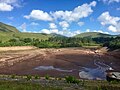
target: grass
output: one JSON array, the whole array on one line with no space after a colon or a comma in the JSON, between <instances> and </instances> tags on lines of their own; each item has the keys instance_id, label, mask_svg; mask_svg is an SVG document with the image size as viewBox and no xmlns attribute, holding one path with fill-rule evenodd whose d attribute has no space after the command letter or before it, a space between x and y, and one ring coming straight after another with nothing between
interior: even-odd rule
<instances>
[{"instance_id":1,"label":"grass","mask_svg":"<svg viewBox=\"0 0 120 90\"><path fill-rule=\"evenodd\" d=\"M29 38L34 39L32 38L43 40L49 39L48 38L53 36L50 34L34 33L23 33L17 32L19 33L7 32L0 32L0 41L3 41L4 42L14 38L18 39L16 38Z\"/></svg>"},{"instance_id":2,"label":"grass","mask_svg":"<svg viewBox=\"0 0 120 90\"><path fill-rule=\"evenodd\" d=\"M22 83L24 82L12 81L0 81L0 90L63 90L59 88L45 86L45 87L38 84L28 82Z\"/></svg>"},{"instance_id":3,"label":"grass","mask_svg":"<svg viewBox=\"0 0 120 90\"><path fill-rule=\"evenodd\" d=\"M53 77L50 78L52 79L46 79L47 74L45 77L43 77L37 78L40 76L30 76L32 75L25 76L9 75L0 75L0 90L120 90L120 82L108 82L104 80L88 80L76 79L72 77L69 77L68 81L72 81L69 83L67 83L65 78L62 78L59 80ZM75 80L79 80L79 83L74 83L74 81L77 81ZM9 78L7 79L2 79L4 78ZM26 79L27 78L29 79Z\"/></svg>"}]
</instances>

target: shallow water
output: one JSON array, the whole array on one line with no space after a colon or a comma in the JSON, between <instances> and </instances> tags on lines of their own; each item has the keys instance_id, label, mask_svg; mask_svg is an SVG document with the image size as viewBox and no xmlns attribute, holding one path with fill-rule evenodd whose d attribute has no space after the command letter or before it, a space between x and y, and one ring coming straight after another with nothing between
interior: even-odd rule
<instances>
[{"instance_id":1,"label":"shallow water","mask_svg":"<svg viewBox=\"0 0 120 90\"><path fill-rule=\"evenodd\" d=\"M111 68L112 70L112 67L102 62L101 63L100 56L99 55L95 55L94 58L94 65L98 67L96 68L91 68L83 67L82 71L81 69L79 73L80 78L89 79L97 79L102 80L106 79L106 70L109 70Z\"/></svg>"},{"instance_id":2,"label":"shallow water","mask_svg":"<svg viewBox=\"0 0 120 90\"><path fill-rule=\"evenodd\" d=\"M59 68L55 68L54 66L39 66L34 69L39 70L54 70L64 72L72 72L74 70L67 70Z\"/></svg>"},{"instance_id":3,"label":"shallow water","mask_svg":"<svg viewBox=\"0 0 120 90\"><path fill-rule=\"evenodd\" d=\"M94 58L93 62L94 60L94 65L97 67L95 68L82 67L82 69L76 71L79 71L79 77L81 78L88 79L92 79L105 80L106 78L106 70L109 70L109 68L113 68L112 67L104 63L99 59L101 59L99 55L95 55ZM53 66L39 66L34 69L39 70L45 70L43 71L48 70L54 70L62 72L67 72L71 73L75 70L77 69L68 70L60 68L57 68Z\"/></svg>"}]
</instances>

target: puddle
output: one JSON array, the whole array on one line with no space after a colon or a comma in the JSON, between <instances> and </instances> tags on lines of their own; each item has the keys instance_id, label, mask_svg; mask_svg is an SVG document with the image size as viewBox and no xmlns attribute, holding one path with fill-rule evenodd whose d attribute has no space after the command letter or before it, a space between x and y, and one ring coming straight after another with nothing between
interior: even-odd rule
<instances>
[{"instance_id":1,"label":"puddle","mask_svg":"<svg viewBox=\"0 0 120 90\"><path fill-rule=\"evenodd\" d=\"M39 70L54 70L64 72L72 72L74 70L67 70L59 68L55 68L54 66L39 66L34 69Z\"/></svg>"},{"instance_id":2,"label":"puddle","mask_svg":"<svg viewBox=\"0 0 120 90\"><path fill-rule=\"evenodd\" d=\"M105 80L106 78L106 70L109 70L111 67L111 69L113 68L108 65L102 62L97 62L95 59L94 64L98 67L96 68L89 68L83 67L82 71L81 69L79 73L80 78L89 79L94 79Z\"/></svg>"},{"instance_id":3,"label":"puddle","mask_svg":"<svg viewBox=\"0 0 120 90\"><path fill-rule=\"evenodd\" d=\"M79 71L79 75L81 78L90 79L99 79L103 80L106 79L106 72L104 72L108 69L105 70L104 68L104 70L100 68L94 68L96 69L90 68L83 68L83 69L80 73Z\"/></svg>"}]
</instances>

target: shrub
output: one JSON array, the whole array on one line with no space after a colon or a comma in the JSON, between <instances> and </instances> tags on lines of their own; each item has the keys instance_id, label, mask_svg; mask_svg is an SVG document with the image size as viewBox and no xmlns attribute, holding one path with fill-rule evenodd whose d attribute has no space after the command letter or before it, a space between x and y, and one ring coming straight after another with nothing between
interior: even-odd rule
<instances>
[{"instance_id":1,"label":"shrub","mask_svg":"<svg viewBox=\"0 0 120 90\"><path fill-rule=\"evenodd\" d=\"M74 77L72 76L68 76L66 77L65 78L66 82L69 83L74 83L79 84L80 81Z\"/></svg>"},{"instance_id":2,"label":"shrub","mask_svg":"<svg viewBox=\"0 0 120 90\"><path fill-rule=\"evenodd\" d=\"M11 78L14 79L15 79L15 76L17 75L11 75Z\"/></svg>"},{"instance_id":3,"label":"shrub","mask_svg":"<svg viewBox=\"0 0 120 90\"><path fill-rule=\"evenodd\" d=\"M35 75L34 77L35 79L39 79L41 78L37 75Z\"/></svg>"},{"instance_id":4,"label":"shrub","mask_svg":"<svg viewBox=\"0 0 120 90\"><path fill-rule=\"evenodd\" d=\"M31 75L27 75L26 78L27 80L31 80L32 78L32 76Z\"/></svg>"},{"instance_id":5,"label":"shrub","mask_svg":"<svg viewBox=\"0 0 120 90\"><path fill-rule=\"evenodd\" d=\"M45 77L46 80L49 80L50 78L49 74L48 76L47 74Z\"/></svg>"}]
</instances>

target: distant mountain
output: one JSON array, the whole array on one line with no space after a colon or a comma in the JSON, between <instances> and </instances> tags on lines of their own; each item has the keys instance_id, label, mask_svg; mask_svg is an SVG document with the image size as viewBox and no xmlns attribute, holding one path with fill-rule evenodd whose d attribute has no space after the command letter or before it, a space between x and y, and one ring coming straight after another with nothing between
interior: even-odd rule
<instances>
[{"instance_id":1,"label":"distant mountain","mask_svg":"<svg viewBox=\"0 0 120 90\"><path fill-rule=\"evenodd\" d=\"M91 38L104 37L115 37L116 35L105 34L97 32L85 32L87 33L82 33L75 36L73 37L77 37L86 38L84 37L88 38L86 37Z\"/></svg>"},{"instance_id":2,"label":"distant mountain","mask_svg":"<svg viewBox=\"0 0 120 90\"><path fill-rule=\"evenodd\" d=\"M5 24L1 22L0 23L0 32L19 32L16 28L10 25Z\"/></svg>"}]
</instances>

